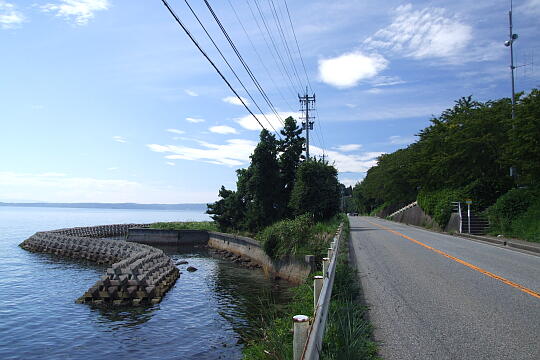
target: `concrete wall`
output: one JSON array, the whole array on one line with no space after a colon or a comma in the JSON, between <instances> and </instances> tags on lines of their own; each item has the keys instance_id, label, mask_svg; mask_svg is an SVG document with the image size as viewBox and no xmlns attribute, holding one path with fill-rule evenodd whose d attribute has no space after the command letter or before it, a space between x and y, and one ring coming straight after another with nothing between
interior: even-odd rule
<instances>
[{"instance_id":1,"label":"concrete wall","mask_svg":"<svg viewBox=\"0 0 540 360\"><path fill-rule=\"evenodd\" d=\"M144 228L135 227L128 230L127 241L132 242L156 246L163 245L171 246L195 245L207 244L209 239L208 232L206 231L192 230L167 230Z\"/></svg>"},{"instance_id":2,"label":"concrete wall","mask_svg":"<svg viewBox=\"0 0 540 360\"><path fill-rule=\"evenodd\" d=\"M440 226L428 215L418 206L415 206L391 217L391 220L403 223L419 226L431 228L435 230L442 230Z\"/></svg>"},{"instance_id":3,"label":"concrete wall","mask_svg":"<svg viewBox=\"0 0 540 360\"><path fill-rule=\"evenodd\" d=\"M226 250L230 252L250 258L254 262L262 266L266 274L270 275L274 274L291 282L299 284L303 283L308 276L314 269L314 258L310 256L303 258L288 258L280 260L273 260L268 257L258 242L250 238L217 232L208 232L209 237L208 244L209 246L217 249Z\"/></svg>"}]
</instances>

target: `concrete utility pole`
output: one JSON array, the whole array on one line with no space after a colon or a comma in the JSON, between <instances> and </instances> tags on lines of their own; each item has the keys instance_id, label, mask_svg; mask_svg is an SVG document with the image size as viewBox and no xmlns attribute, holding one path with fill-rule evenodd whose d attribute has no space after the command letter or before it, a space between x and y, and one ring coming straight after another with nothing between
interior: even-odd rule
<instances>
[{"instance_id":1,"label":"concrete utility pole","mask_svg":"<svg viewBox=\"0 0 540 360\"><path fill-rule=\"evenodd\" d=\"M513 31L512 13L513 5L512 1L510 2L509 21L509 40L505 41L505 46L510 47L510 58L511 80L511 88L512 92L511 103L511 108L512 128L516 127L515 126L515 88L514 71L516 68L514 65L513 46L513 42L518 39L518 34L514 34ZM517 170L515 166L510 166L510 176L516 179L517 175Z\"/></svg>"},{"instance_id":2,"label":"concrete utility pole","mask_svg":"<svg viewBox=\"0 0 540 360\"><path fill-rule=\"evenodd\" d=\"M505 46L510 47L510 62L511 76L512 94L511 103L512 107L511 112L512 120L516 119L515 118L515 89L514 70L517 68L514 66L513 47L513 42L518 39L518 35L513 33L512 12L512 0L511 5L509 13L509 40L505 41Z\"/></svg>"},{"instance_id":3,"label":"concrete utility pole","mask_svg":"<svg viewBox=\"0 0 540 360\"><path fill-rule=\"evenodd\" d=\"M314 110L315 98L315 94L312 96L308 96L307 87L306 86L306 92L304 96L298 95L299 101L302 107L300 110L304 115L302 119L303 120L302 125L302 129L306 131L306 159L309 160L309 131L313 129L314 121L309 121L315 117L309 115L309 110Z\"/></svg>"}]
</instances>

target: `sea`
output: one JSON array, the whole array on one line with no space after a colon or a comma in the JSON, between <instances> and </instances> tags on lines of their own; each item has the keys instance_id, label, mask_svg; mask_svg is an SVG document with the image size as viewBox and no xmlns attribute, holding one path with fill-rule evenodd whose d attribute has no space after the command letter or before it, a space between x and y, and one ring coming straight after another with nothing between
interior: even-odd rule
<instances>
[{"instance_id":1,"label":"sea","mask_svg":"<svg viewBox=\"0 0 540 360\"><path fill-rule=\"evenodd\" d=\"M105 271L107 267L86 261L77 261L47 254L31 253L17 246L35 232L69 227L127 223L148 223L160 221L198 221L209 220L208 215L195 211L128 209L103 209L0 206L0 359L241 359L246 338L256 335L261 326L260 314L269 303L284 303L289 301L289 283L266 278L261 271L244 269L226 260L212 257L204 247L167 250L173 260L186 260L199 271L193 272L183 271L179 279L159 304L138 308L109 309L97 308L75 302Z\"/></svg>"}]
</instances>

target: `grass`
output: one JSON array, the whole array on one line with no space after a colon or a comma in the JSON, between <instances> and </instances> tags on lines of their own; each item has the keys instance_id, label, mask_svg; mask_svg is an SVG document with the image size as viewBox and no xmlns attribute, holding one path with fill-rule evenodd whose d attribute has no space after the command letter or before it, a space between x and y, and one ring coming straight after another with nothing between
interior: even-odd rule
<instances>
[{"instance_id":1,"label":"grass","mask_svg":"<svg viewBox=\"0 0 540 360\"><path fill-rule=\"evenodd\" d=\"M321 359L331 360L336 359L377 359L377 346L372 340L372 327L367 318L367 308L360 303L360 290L357 273L348 263L348 240L340 242L340 250L332 294L326 332L323 342L323 348ZM349 224L347 218L344 224L344 239L348 239L349 233Z\"/></svg>"},{"instance_id":2,"label":"grass","mask_svg":"<svg viewBox=\"0 0 540 360\"><path fill-rule=\"evenodd\" d=\"M357 274L348 264L348 246L347 241L341 241L340 254L335 277L326 332L321 359L377 359L376 355L377 347L371 339L372 329L366 318L367 309L360 304L358 297L360 293ZM259 331L250 338L246 339L246 346L243 351L244 359L256 360L271 359L283 360L292 359L292 316L300 314L313 315L313 276L322 274L316 273L310 276L304 284L292 289L294 295L290 303L280 307L274 303L268 302L261 304L260 325ZM344 239L348 239L349 233L348 219L343 214L327 222L315 224L314 229L319 234L334 234L340 222L344 222Z\"/></svg>"},{"instance_id":3,"label":"grass","mask_svg":"<svg viewBox=\"0 0 540 360\"><path fill-rule=\"evenodd\" d=\"M212 221L203 221L201 222L159 222L151 224L150 228L156 229L169 230L198 230L215 231L219 231L216 223Z\"/></svg>"}]
</instances>

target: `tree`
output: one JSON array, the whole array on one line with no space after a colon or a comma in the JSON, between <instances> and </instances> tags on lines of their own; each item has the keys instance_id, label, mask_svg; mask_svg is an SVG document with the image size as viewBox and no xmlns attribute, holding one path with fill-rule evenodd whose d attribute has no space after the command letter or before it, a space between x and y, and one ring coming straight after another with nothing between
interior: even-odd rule
<instances>
[{"instance_id":1,"label":"tree","mask_svg":"<svg viewBox=\"0 0 540 360\"><path fill-rule=\"evenodd\" d=\"M316 221L330 218L339 212L340 192L339 183L337 177L337 171L335 167L322 160L310 160L302 163L299 167L296 174L296 178L293 190L291 194L290 207L293 211L294 215L297 216L307 213L312 213Z\"/></svg>"},{"instance_id":2,"label":"tree","mask_svg":"<svg viewBox=\"0 0 540 360\"><path fill-rule=\"evenodd\" d=\"M301 162L304 158L302 154L305 140L301 135L302 129L298 127L297 122L291 117L285 118L285 125L281 132L284 138L279 142L278 149L280 153L279 162L282 184L281 200L285 207L285 217L290 216L293 211L287 207L290 200L291 193L293 189L297 169Z\"/></svg>"},{"instance_id":3,"label":"tree","mask_svg":"<svg viewBox=\"0 0 540 360\"><path fill-rule=\"evenodd\" d=\"M281 181L277 156L277 149L278 143L274 136L264 129L260 134L260 140L251 157L251 163L247 171L248 176L245 183L246 207L246 213L245 226L251 231L257 231L268 225L280 219L284 211L284 205L280 204L281 194Z\"/></svg>"}]
</instances>

